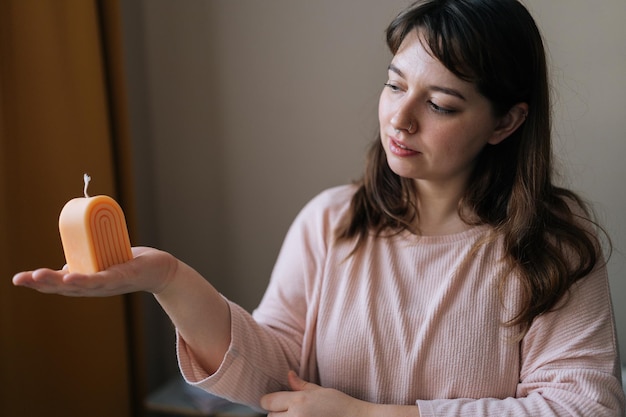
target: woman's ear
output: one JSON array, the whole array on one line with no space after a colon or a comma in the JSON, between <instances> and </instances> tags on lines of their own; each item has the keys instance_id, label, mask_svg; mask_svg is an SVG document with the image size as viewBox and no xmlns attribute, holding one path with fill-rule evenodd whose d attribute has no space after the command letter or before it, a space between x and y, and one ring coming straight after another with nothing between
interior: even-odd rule
<instances>
[{"instance_id":1,"label":"woman's ear","mask_svg":"<svg viewBox=\"0 0 626 417\"><path fill-rule=\"evenodd\" d=\"M500 119L495 129L491 138L488 142L490 144L495 145L503 141L519 128L520 125L524 123L528 114L528 104L524 102L518 103L511 107L507 113L502 117Z\"/></svg>"}]
</instances>

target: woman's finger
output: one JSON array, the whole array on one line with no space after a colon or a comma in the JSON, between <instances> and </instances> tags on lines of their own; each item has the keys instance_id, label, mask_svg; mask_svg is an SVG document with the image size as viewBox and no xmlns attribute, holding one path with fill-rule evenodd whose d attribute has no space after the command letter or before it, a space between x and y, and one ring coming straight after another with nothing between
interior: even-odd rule
<instances>
[{"instance_id":1,"label":"woman's finger","mask_svg":"<svg viewBox=\"0 0 626 417\"><path fill-rule=\"evenodd\" d=\"M60 270L45 268L17 273L12 279L13 285L27 287L45 293L52 293L71 296L110 296L139 291L149 291L162 287L165 278L175 262L175 258L164 252L144 247L133 248L134 258L122 264L114 265L103 271L89 274L70 272L66 266Z\"/></svg>"},{"instance_id":2,"label":"woman's finger","mask_svg":"<svg viewBox=\"0 0 626 417\"><path fill-rule=\"evenodd\" d=\"M276 413L285 412L288 410L289 396L293 393L284 391L280 391L264 395L261 399L260 403L261 407L269 412Z\"/></svg>"},{"instance_id":3,"label":"woman's finger","mask_svg":"<svg viewBox=\"0 0 626 417\"><path fill-rule=\"evenodd\" d=\"M106 296L117 295L131 290L130 285L118 276L120 275L106 271L88 275L76 273L70 273L67 269L61 270L54 270L46 268L42 268L34 271L21 272L15 275L12 280L14 285L26 287L36 290L43 293L50 293L69 296Z\"/></svg>"}]
</instances>

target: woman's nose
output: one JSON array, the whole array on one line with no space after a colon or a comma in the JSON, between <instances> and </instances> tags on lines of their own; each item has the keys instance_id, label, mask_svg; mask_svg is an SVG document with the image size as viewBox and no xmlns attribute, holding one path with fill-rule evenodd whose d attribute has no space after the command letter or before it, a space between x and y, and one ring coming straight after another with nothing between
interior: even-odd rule
<instances>
[{"instance_id":1,"label":"woman's nose","mask_svg":"<svg viewBox=\"0 0 626 417\"><path fill-rule=\"evenodd\" d=\"M414 111L414 107L406 104L402 104L396 111L390 121L392 125L395 130L405 130L409 133L414 133L417 127L416 112Z\"/></svg>"}]
</instances>

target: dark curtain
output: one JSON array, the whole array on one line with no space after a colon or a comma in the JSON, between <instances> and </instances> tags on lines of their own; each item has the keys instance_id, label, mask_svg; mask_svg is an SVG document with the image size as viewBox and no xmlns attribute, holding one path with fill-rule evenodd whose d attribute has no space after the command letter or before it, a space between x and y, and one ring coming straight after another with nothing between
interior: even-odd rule
<instances>
[{"instance_id":1,"label":"dark curtain","mask_svg":"<svg viewBox=\"0 0 626 417\"><path fill-rule=\"evenodd\" d=\"M142 385L139 365L141 348L137 342L139 299L132 295L99 299L82 299L40 294L28 289L12 287L11 278L15 272L42 267L59 268L65 263L58 232L58 214L69 199L82 195L83 172L91 174L90 195L107 194L117 199L124 209L133 241L134 213L130 145L123 72L120 12L118 0L0 0L0 416L128 416L141 414Z\"/></svg>"}]
</instances>

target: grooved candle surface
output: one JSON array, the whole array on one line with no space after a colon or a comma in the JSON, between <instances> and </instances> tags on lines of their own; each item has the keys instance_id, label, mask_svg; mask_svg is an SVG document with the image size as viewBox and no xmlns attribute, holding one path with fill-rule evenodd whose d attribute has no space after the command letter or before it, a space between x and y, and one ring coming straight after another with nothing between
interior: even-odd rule
<instances>
[{"instance_id":1,"label":"grooved candle surface","mask_svg":"<svg viewBox=\"0 0 626 417\"><path fill-rule=\"evenodd\" d=\"M71 199L64 207L59 218L59 229L67 263L70 272L91 273L98 272L116 264L125 262L132 259L132 254L128 232L123 211L116 201L106 195L92 197Z\"/></svg>"}]
</instances>

